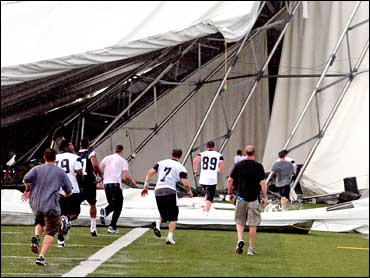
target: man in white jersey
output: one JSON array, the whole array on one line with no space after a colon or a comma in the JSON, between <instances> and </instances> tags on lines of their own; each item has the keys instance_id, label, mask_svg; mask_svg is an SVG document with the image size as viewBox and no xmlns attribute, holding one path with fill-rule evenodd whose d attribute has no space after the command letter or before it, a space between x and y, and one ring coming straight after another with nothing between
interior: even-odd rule
<instances>
[{"instance_id":1,"label":"man in white jersey","mask_svg":"<svg viewBox=\"0 0 370 278\"><path fill-rule=\"evenodd\" d=\"M62 140L59 146L61 153L56 155L56 164L65 171L72 185L72 190L71 195L65 198L65 193L61 188L60 192L60 201L61 211L62 217L61 218L64 223L64 226L69 225L69 221L76 219L80 213L80 195L79 182L81 182L82 176L82 169L81 158L77 155L73 153L74 148L73 144L66 140ZM62 231L58 233L58 247L65 247L64 239L64 235ZM65 229L64 233L68 232Z\"/></svg>"},{"instance_id":2,"label":"man in white jersey","mask_svg":"<svg viewBox=\"0 0 370 278\"><path fill-rule=\"evenodd\" d=\"M132 186L136 186L136 182L130 176L128 172L128 165L127 161L123 157L123 149L124 149L122 145L117 145L115 149L115 153L104 157L100 164L100 167L103 173L103 181L106 197L108 202L108 206L100 210L100 220L101 224L106 225L106 218L112 211L113 213L112 219L107 231L109 233L117 233L117 222L121 213L123 204L122 183L122 177L130 182Z\"/></svg>"},{"instance_id":3,"label":"man in white jersey","mask_svg":"<svg viewBox=\"0 0 370 278\"><path fill-rule=\"evenodd\" d=\"M140 196L145 197L148 193L148 189L150 178L157 173L158 174L158 178L155 189L155 197L160 215L160 219L152 223L152 227L156 236L161 238L160 227L161 222L169 222L168 228L169 232L166 240L166 244L175 244L173 237L176 227L179 211L177 201L176 183L181 181L188 193L189 197L193 196L189 182L187 178L187 172L184 166L178 161L181 157L182 153L182 149L174 149L172 152L172 159L168 159L160 161L151 169L147 172L143 189Z\"/></svg>"},{"instance_id":4,"label":"man in white jersey","mask_svg":"<svg viewBox=\"0 0 370 278\"><path fill-rule=\"evenodd\" d=\"M218 172L223 173L224 169L224 159L222 155L218 152L214 150L216 144L212 141L209 141L206 146L208 151L201 152L194 158L193 163L194 174L197 175L198 171L198 165L201 161L201 168L199 182L205 190L206 194L205 196L206 200L204 211L207 216L211 208L214 197L217 184L217 178Z\"/></svg>"},{"instance_id":5,"label":"man in white jersey","mask_svg":"<svg viewBox=\"0 0 370 278\"><path fill-rule=\"evenodd\" d=\"M93 236L97 236L96 221L96 196L97 180L96 175L100 178L104 177L99 166L95 151L90 149L90 144L88 138L83 138L80 142L80 149L77 154L81 159L83 170L83 176L81 187L81 203L85 200L89 203L90 207L90 234Z\"/></svg>"}]
</instances>

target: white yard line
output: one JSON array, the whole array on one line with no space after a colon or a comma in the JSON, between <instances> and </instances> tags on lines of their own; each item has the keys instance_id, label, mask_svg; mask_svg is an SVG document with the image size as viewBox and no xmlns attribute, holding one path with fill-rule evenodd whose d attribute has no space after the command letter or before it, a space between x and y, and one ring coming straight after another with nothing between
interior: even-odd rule
<instances>
[{"instance_id":1,"label":"white yard line","mask_svg":"<svg viewBox=\"0 0 370 278\"><path fill-rule=\"evenodd\" d=\"M35 276L35 273L10 273L10 272L8 273L2 272L1 275L15 275L15 277L19 277L21 275L25 277L31 277ZM54 272L52 273L37 273L37 276L43 276L50 277L52 275L61 275L64 273L58 273Z\"/></svg>"},{"instance_id":2,"label":"white yard line","mask_svg":"<svg viewBox=\"0 0 370 278\"><path fill-rule=\"evenodd\" d=\"M85 244L68 244L67 242L66 246L71 247L92 247L90 246L97 247L103 247L107 245L102 244L98 245L90 244L83 245ZM31 244L21 243L1 243L2 246L6 245L15 246L28 246Z\"/></svg>"},{"instance_id":3,"label":"white yard line","mask_svg":"<svg viewBox=\"0 0 370 278\"><path fill-rule=\"evenodd\" d=\"M107 260L121 249L127 246L140 237L150 229L146 228L135 228L109 245L101 249L86 260L81 262L69 272L65 273L62 277L84 277L91 273Z\"/></svg>"},{"instance_id":4,"label":"white yard line","mask_svg":"<svg viewBox=\"0 0 370 278\"><path fill-rule=\"evenodd\" d=\"M1 259L34 259L37 257L33 256L1 256ZM82 260L86 258L80 257L53 257L53 260Z\"/></svg>"}]
</instances>

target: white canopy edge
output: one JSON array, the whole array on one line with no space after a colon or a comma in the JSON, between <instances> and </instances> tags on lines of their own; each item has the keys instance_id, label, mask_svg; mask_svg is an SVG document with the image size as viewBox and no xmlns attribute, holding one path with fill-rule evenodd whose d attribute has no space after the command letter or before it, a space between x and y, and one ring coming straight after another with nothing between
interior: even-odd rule
<instances>
[{"instance_id":1,"label":"white canopy edge","mask_svg":"<svg viewBox=\"0 0 370 278\"><path fill-rule=\"evenodd\" d=\"M1 85L9 85L57 74L71 69L129 58L163 48L180 44L184 42L219 32L221 32L227 42L237 41L250 32L258 16L259 1L202 1L196 2L179 1L172 2L168 1L99 1L93 2L71 1L30 1L18 2L2 1L1 8Z\"/></svg>"}]
</instances>

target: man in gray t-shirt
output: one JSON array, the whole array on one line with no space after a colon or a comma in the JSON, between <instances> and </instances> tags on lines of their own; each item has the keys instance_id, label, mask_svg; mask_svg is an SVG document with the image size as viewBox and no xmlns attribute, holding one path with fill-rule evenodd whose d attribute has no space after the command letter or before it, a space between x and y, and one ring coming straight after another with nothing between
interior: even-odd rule
<instances>
[{"instance_id":1,"label":"man in gray t-shirt","mask_svg":"<svg viewBox=\"0 0 370 278\"><path fill-rule=\"evenodd\" d=\"M61 222L60 217L61 211L59 203L59 191L61 187L68 196L72 190L72 185L68 177L61 168L58 167L55 163L56 154L55 150L47 148L44 152L44 156L45 164L34 167L25 175L23 180L26 190L22 196L22 200L29 200L31 208L35 216L35 235L32 240L31 250L35 253L39 253L39 238L45 227L45 237L42 243L42 247L40 252L40 256L36 259L36 264L45 266L47 263L44 257L48 248L51 246L54 236L61 227Z\"/></svg>"},{"instance_id":2,"label":"man in gray t-shirt","mask_svg":"<svg viewBox=\"0 0 370 278\"><path fill-rule=\"evenodd\" d=\"M276 175L276 187L278 188L281 198L281 206L284 211L286 208L287 203L289 199L290 187L291 180L294 173L294 167L292 163L286 160L285 159L286 155L286 151L282 151L280 152L279 153L279 161L275 162L272 168L272 172Z\"/></svg>"}]
</instances>

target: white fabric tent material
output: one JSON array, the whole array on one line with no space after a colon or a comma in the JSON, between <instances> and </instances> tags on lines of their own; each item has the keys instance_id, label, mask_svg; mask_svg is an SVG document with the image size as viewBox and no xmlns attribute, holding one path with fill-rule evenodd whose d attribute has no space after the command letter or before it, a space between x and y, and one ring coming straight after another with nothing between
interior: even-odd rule
<instances>
[{"instance_id":1,"label":"white fabric tent material","mask_svg":"<svg viewBox=\"0 0 370 278\"><path fill-rule=\"evenodd\" d=\"M261 214L262 220L260 226L267 228L293 226L296 224L308 221L314 221L312 228L314 230L333 232L349 232L353 231L368 234L369 232L369 197L351 202L355 208L330 211L326 211L326 208L309 209L301 210L293 210L282 212L264 212ZM184 197L179 199L179 217L178 224L194 226L199 225L211 225L214 227L235 227L234 214L234 205L230 204L215 204L209 215L205 216L203 212L204 198L197 197L192 199ZM144 198L140 196L140 189L127 189L123 190L124 196L123 209L120 217L118 221L118 225L134 227L148 225L154 220L159 218L159 215L155 200L154 191L150 190L148 196ZM34 222L34 218L28 202L21 201L21 192L17 190L2 190L1 199L1 225L32 225ZM73 221L73 225L90 226L89 211L89 205L84 202L81 206L81 213L78 219ZM97 212L107 205L105 195L103 190L97 190ZM111 214L108 218L108 223L110 222Z\"/></svg>"},{"instance_id":2,"label":"white fabric tent material","mask_svg":"<svg viewBox=\"0 0 370 278\"><path fill-rule=\"evenodd\" d=\"M68 70L90 65L125 59L152 51L182 43L197 38L221 32L227 42L238 41L251 30L258 16L259 1L203 1L191 2L181 1L177 2L157 1L98 1L94 2L70 1L24 1L12 3L1 3L1 85L14 84L55 74Z\"/></svg>"},{"instance_id":3,"label":"white fabric tent material","mask_svg":"<svg viewBox=\"0 0 370 278\"><path fill-rule=\"evenodd\" d=\"M356 177L358 188L361 189L369 188L369 73L367 72L356 77L353 81L351 86L345 96L325 135L313 156L301 180L301 185L313 192L328 193L337 193L343 191L343 179L347 177ZM364 68L368 68L369 57L367 56L364 61Z\"/></svg>"},{"instance_id":4,"label":"white fabric tent material","mask_svg":"<svg viewBox=\"0 0 370 278\"><path fill-rule=\"evenodd\" d=\"M309 194L338 193L344 191L343 178L353 176L357 177L360 188L368 188L369 158L368 154L369 130L368 119L369 111L368 98L369 86L364 77L359 76L352 82L353 89L349 89L348 96L343 102L344 107L339 108L337 124L331 123L337 126L328 130L328 141L324 138L303 179L303 192ZM279 74L321 74L329 57L333 50L355 5L355 2L333 1L324 2L308 1L308 16L306 20L300 12L294 19L285 37L280 64ZM263 162L266 170L270 170L277 157L277 153L281 150L319 78L282 78L278 79ZM313 101L302 122L288 148L295 146L317 134L319 129L316 111L315 101ZM321 128L344 85L344 81L340 83L323 91L318 94L318 106L320 114ZM367 23L351 31L349 36L352 67L355 64L368 37L369 29ZM349 61L345 39L336 56L336 60L328 73L349 73ZM289 155L299 164L303 163L312 145L311 142L292 151ZM353 25L369 18L369 2L362 2L359 12L354 18ZM337 80L335 78L326 78L321 86Z\"/></svg>"}]
</instances>

